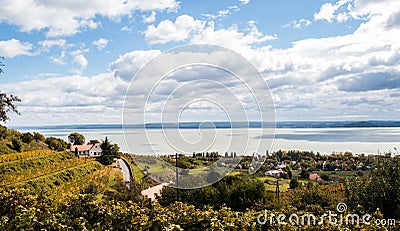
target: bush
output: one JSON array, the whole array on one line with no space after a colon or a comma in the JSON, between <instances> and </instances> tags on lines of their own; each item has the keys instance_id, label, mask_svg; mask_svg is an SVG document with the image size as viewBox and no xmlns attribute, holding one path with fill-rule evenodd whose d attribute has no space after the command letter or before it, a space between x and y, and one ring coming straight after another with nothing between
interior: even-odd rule
<instances>
[{"instance_id":1,"label":"bush","mask_svg":"<svg viewBox=\"0 0 400 231\"><path fill-rule=\"evenodd\" d=\"M369 213L373 213L379 208L382 212L385 218L400 218L400 157L388 160L384 160L378 165L376 169L372 171L369 177L361 177L355 178L346 185L346 197L349 205L355 208L360 205Z\"/></svg>"},{"instance_id":2,"label":"bush","mask_svg":"<svg viewBox=\"0 0 400 231\"><path fill-rule=\"evenodd\" d=\"M22 152L23 149L23 145L20 139L14 138L12 140L12 146L14 150L18 152Z\"/></svg>"},{"instance_id":3,"label":"bush","mask_svg":"<svg viewBox=\"0 0 400 231\"><path fill-rule=\"evenodd\" d=\"M47 144L50 149L58 151L62 151L66 149L67 145L67 143L62 139L53 137L49 137L45 139L45 143Z\"/></svg>"},{"instance_id":4,"label":"bush","mask_svg":"<svg viewBox=\"0 0 400 231\"><path fill-rule=\"evenodd\" d=\"M291 189L295 189L300 186L300 184L298 180L299 179L292 179L289 184L290 188Z\"/></svg>"},{"instance_id":5,"label":"bush","mask_svg":"<svg viewBox=\"0 0 400 231\"><path fill-rule=\"evenodd\" d=\"M185 190L179 190L180 201L194 205L199 208L201 208L207 205L211 206L215 208L219 208L225 204L229 207L236 211L245 211L260 202L266 199L265 187L261 181L253 180L247 176L227 176L222 180L210 186L197 189ZM172 188L165 187L162 191L159 203L166 206L173 203L177 200L177 190Z\"/></svg>"},{"instance_id":6,"label":"bush","mask_svg":"<svg viewBox=\"0 0 400 231\"><path fill-rule=\"evenodd\" d=\"M29 144L34 140L34 136L29 132L25 133L23 133L21 137L22 142L27 143L25 144Z\"/></svg>"}]
</instances>

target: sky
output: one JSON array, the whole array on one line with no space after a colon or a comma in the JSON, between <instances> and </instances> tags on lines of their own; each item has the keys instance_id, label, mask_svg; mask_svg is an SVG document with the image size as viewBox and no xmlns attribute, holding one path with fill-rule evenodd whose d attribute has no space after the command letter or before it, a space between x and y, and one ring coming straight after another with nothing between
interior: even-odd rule
<instances>
[{"instance_id":1,"label":"sky","mask_svg":"<svg viewBox=\"0 0 400 231\"><path fill-rule=\"evenodd\" d=\"M231 0L227 1L125 0L89 0L85 1L63 0L0 0L0 56L4 57L4 73L0 77L0 91L17 95L23 100L18 105L21 116L10 114L11 119L6 125L42 125L108 123L121 123L126 92L134 76L148 62L161 53L179 46L191 44L205 44L218 45L237 52L253 64L268 84L276 111L275 120L282 121L315 120L397 120L400 110L400 0L302 0ZM214 103L195 102L184 114L187 121L210 120L223 120L227 118ZM182 87L178 83L183 74L176 71L162 86L151 101L155 105L162 103L165 98L156 96L163 88ZM211 92L208 84L197 84L196 92L209 95L223 102L229 102L228 94ZM206 74L219 79L218 70L186 70L184 76L192 81ZM247 99L246 93L238 90L233 95L239 99ZM187 96L181 91L174 99L178 103ZM150 117L148 122L157 122L157 118ZM237 83L232 83L233 89L239 89Z\"/></svg>"}]
</instances>

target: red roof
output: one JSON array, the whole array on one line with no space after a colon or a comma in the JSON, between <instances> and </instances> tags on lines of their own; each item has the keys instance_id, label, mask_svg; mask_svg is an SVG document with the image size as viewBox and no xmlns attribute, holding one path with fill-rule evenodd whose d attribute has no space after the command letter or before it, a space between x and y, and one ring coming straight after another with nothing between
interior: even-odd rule
<instances>
[{"instance_id":1,"label":"red roof","mask_svg":"<svg viewBox=\"0 0 400 231\"><path fill-rule=\"evenodd\" d=\"M311 180L318 181L322 181L323 179L316 173L312 174L310 174L309 179Z\"/></svg>"},{"instance_id":2,"label":"red roof","mask_svg":"<svg viewBox=\"0 0 400 231\"><path fill-rule=\"evenodd\" d=\"M71 151L75 151L75 148L77 148L79 152L85 151L89 151L93 146L95 144L88 143L90 144L80 145L71 145L70 148Z\"/></svg>"}]
</instances>

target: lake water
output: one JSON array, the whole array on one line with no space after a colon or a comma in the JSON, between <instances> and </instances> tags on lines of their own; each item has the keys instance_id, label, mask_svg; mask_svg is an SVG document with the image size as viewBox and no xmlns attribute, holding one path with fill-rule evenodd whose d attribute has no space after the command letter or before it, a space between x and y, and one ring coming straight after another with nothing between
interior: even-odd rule
<instances>
[{"instance_id":1,"label":"lake water","mask_svg":"<svg viewBox=\"0 0 400 231\"><path fill-rule=\"evenodd\" d=\"M148 129L130 128L125 130L125 136L122 129L118 128L95 128L85 127L83 128L37 128L33 129L27 128L18 128L22 131L38 131L46 136L53 136L62 138L66 140L69 133L75 131L81 133L85 136L87 141L94 139L102 140L107 136L111 141L119 144L121 151L139 154L162 154L187 153L207 151L232 152L250 154L256 152L264 154L268 150L310 150L324 154L330 154L333 152L341 152L350 151L354 153L377 154L379 149L380 153L391 151L396 152L396 147L400 147L400 128L395 127L387 128L277 128L275 131L275 139L272 140L273 135L270 130L261 128L205 129Z\"/></svg>"}]
</instances>

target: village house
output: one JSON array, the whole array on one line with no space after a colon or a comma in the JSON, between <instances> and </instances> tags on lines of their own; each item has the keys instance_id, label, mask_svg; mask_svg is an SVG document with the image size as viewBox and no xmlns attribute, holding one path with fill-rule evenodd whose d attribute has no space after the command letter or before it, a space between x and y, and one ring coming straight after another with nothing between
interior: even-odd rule
<instances>
[{"instance_id":1,"label":"village house","mask_svg":"<svg viewBox=\"0 0 400 231\"><path fill-rule=\"evenodd\" d=\"M310 174L309 179L309 180L314 181L323 181L323 179L316 173L312 173L314 174Z\"/></svg>"},{"instance_id":2,"label":"village house","mask_svg":"<svg viewBox=\"0 0 400 231\"><path fill-rule=\"evenodd\" d=\"M102 154L102 150L100 146L100 143L87 143L89 144L79 145L70 145L70 151L74 152L77 151L78 156L81 157L100 157Z\"/></svg>"},{"instance_id":3,"label":"village house","mask_svg":"<svg viewBox=\"0 0 400 231\"><path fill-rule=\"evenodd\" d=\"M270 170L266 172L265 173L266 176L269 176L280 177L281 174L285 172L281 169L276 169L278 170Z\"/></svg>"}]
</instances>

